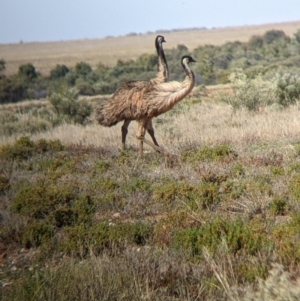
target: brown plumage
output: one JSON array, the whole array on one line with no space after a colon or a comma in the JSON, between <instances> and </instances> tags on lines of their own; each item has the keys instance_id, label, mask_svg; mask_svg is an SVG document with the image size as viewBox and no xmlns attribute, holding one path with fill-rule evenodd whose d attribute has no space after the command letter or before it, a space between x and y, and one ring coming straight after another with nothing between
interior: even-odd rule
<instances>
[{"instance_id":1,"label":"brown plumage","mask_svg":"<svg viewBox=\"0 0 300 301\"><path fill-rule=\"evenodd\" d=\"M122 149L126 149L125 148L126 137L128 132L128 127L132 119L128 113L128 119L122 118L114 113L114 110L107 110L107 107L127 103L132 94L132 89L140 89L147 86L150 83L154 85L168 81L169 76L169 72L162 44L164 42L166 42L163 36L158 35L155 40L155 45L158 56L158 72L155 78L149 81L133 81L123 84L112 96L108 101L103 103L98 106L96 113L96 118L101 125L108 126L112 126L118 123L119 121L124 120L122 127ZM152 119L150 119L147 126L147 130L150 135L152 139L154 144L158 146L154 133L154 129L152 123Z\"/></svg>"},{"instance_id":2,"label":"brown plumage","mask_svg":"<svg viewBox=\"0 0 300 301\"><path fill-rule=\"evenodd\" d=\"M188 64L196 61L190 56L183 56L181 60L182 66L186 72L186 76L183 82L171 81L173 82L158 83L154 81L138 84L129 83L125 84L126 88L126 98L123 94L122 102L120 97L115 97L120 91L120 89L106 102L101 105L96 112L97 116L96 117L99 123L106 126L111 126L123 120L128 121L133 120L137 120L138 124L138 130L137 137L140 141L140 156L143 152L143 141L156 149L164 153L166 152L159 147L153 133L153 137L148 129L153 130L151 122L152 118L171 110L174 106L177 103L190 93L194 86L195 82L195 77L193 71L190 69ZM154 143L153 144L144 138L147 129L152 138ZM152 128L148 128L150 123Z\"/></svg>"}]
</instances>

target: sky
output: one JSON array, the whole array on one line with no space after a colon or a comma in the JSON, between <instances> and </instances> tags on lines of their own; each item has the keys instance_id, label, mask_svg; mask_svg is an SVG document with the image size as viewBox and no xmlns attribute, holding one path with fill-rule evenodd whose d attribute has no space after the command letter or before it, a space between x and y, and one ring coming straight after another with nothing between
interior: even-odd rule
<instances>
[{"instance_id":1,"label":"sky","mask_svg":"<svg viewBox=\"0 0 300 301\"><path fill-rule=\"evenodd\" d=\"M0 44L27 42L38 42L85 39L97 39L109 36L121 36L130 33L139 33L154 32L161 29L171 30L172 29L198 27L215 28L231 26L255 25L300 20L300 0L175 0L42 0L0 0L0 9L1 13L0 24Z\"/></svg>"}]
</instances>

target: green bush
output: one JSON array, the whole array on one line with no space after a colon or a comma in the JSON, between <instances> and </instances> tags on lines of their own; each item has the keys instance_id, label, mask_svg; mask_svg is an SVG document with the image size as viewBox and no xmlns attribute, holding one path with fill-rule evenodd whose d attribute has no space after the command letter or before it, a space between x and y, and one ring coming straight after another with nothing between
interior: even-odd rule
<instances>
[{"instance_id":1,"label":"green bush","mask_svg":"<svg viewBox=\"0 0 300 301\"><path fill-rule=\"evenodd\" d=\"M40 153L48 151L62 151L66 149L66 147L62 144L60 140L56 139L54 140L50 140L40 139L35 142L35 149L36 149L38 153Z\"/></svg>"},{"instance_id":2,"label":"green bush","mask_svg":"<svg viewBox=\"0 0 300 301\"><path fill-rule=\"evenodd\" d=\"M39 181L39 182L27 185L23 187L18 191L14 197L12 205L12 211L22 215L36 219L44 219L48 218L51 213L57 208L61 206L67 206L74 200L76 196L73 188L68 186L63 186L59 187L53 183L49 183L44 181Z\"/></svg>"},{"instance_id":3,"label":"green bush","mask_svg":"<svg viewBox=\"0 0 300 301\"><path fill-rule=\"evenodd\" d=\"M78 100L78 93L74 90L68 90L60 93L56 93L52 94L50 98L50 102L61 121L72 122L80 124L86 123L92 112L92 106L85 100Z\"/></svg>"},{"instance_id":4,"label":"green bush","mask_svg":"<svg viewBox=\"0 0 300 301\"><path fill-rule=\"evenodd\" d=\"M222 52L214 57L214 66L220 69L227 69L230 63L233 58L232 54L224 53Z\"/></svg>"},{"instance_id":5,"label":"green bush","mask_svg":"<svg viewBox=\"0 0 300 301\"><path fill-rule=\"evenodd\" d=\"M220 200L219 185L216 183L206 182L204 182L199 185L197 197L196 202L201 204L202 209L213 209L213 208Z\"/></svg>"},{"instance_id":6,"label":"green bush","mask_svg":"<svg viewBox=\"0 0 300 301\"><path fill-rule=\"evenodd\" d=\"M275 253L279 256L280 260L284 264L289 264L293 263L300 264L300 230L299 232L300 226L300 217L299 213L295 213L297 214L292 214L292 219L287 223L283 223L276 226L272 234L275 245Z\"/></svg>"},{"instance_id":7,"label":"green bush","mask_svg":"<svg viewBox=\"0 0 300 301\"><path fill-rule=\"evenodd\" d=\"M61 202L57 203L51 212L49 212L49 222L54 226L58 228L69 226L73 226L77 224L92 224L92 216L95 211L95 206L94 202L90 196L83 195L75 200L71 202L65 203L67 202Z\"/></svg>"},{"instance_id":8,"label":"green bush","mask_svg":"<svg viewBox=\"0 0 300 301\"><path fill-rule=\"evenodd\" d=\"M269 196L272 196L273 194L271 179L270 179L269 175L256 175L252 177L254 178L250 178L246 181L245 186L245 190L251 193L258 193Z\"/></svg>"},{"instance_id":9,"label":"green bush","mask_svg":"<svg viewBox=\"0 0 300 301\"><path fill-rule=\"evenodd\" d=\"M245 175L245 166L243 164L239 163L235 164L230 170L230 171L233 176L241 176Z\"/></svg>"},{"instance_id":10,"label":"green bush","mask_svg":"<svg viewBox=\"0 0 300 301\"><path fill-rule=\"evenodd\" d=\"M50 150L57 151L61 151L65 149L59 140L51 140L47 141L43 139L37 140L39 141L34 142L27 136L23 136L17 139L13 145L7 145L0 147L0 155L3 159L14 160L23 160L27 159L35 154L40 154Z\"/></svg>"},{"instance_id":11,"label":"green bush","mask_svg":"<svg viewBox=\"0 0 300 301\"><path fill-rule=\"evenodd\" d=\"M75 217L75 222L79 224L90 224L92 221L92 217L95 212L96 207L94 201L90 196L86 195L82 195L77 199L72 207L72 210Z\"/></svg>"},{"instance_id":12,"label":"green bush","mask_svg":"<svg viewBox=\"0 0 300 301\"><path fill-rule=\"evenodd\" d=\"M34 66L30 63L22 65L19 68L18 74L20 77L24 77L27 81L30 81L34 79L38 76Z\"/></svg>"},{"instance_id":13,"label":"green bush","mask_svg":"<svg viewBox=\"0 0 300 301\"><path fill-rule=\"evenodd\" d=\"M12 102L17 102L26 98L27 96L27 91L28 85L25 81L25 80L16 75L8 78L6 77L0 77L0 104L2 104Z\"/></svg>"},{"instance_id":14,"label":"green bush","mask_svg":"<svg viewBox=\"0 0 300 301\"><path fill-rule=\"evenodd\" d=\"M270 44L279 39L285 39L283 40L288 41L291 39L281 30L269 30L263 35L263 39L264 43L269 44Z\"/></svg>"},{"instance_id":15,"label":"green bush","mask_svg":"<svg viewBox=\"0 0 300 301\"><path fill-rule=\"evenodd\" d=\"M195 186L191 185L187 182L179 182L175 181L172 179L164 179L161 184L154 185L153 188L153 196L157 201L169 203L177 199L181 200L186 201L193 199L195 196L196 191L197 193L197 189Z\"/></svg>"},{"instance_id":16,"label":"green bush","mask_svg":"<svg viewBox=\"0 0 300 301\"><path fill-rule=\"evenodd\" d=\"M76 89L77 89L79 94L82 95L95 95L95 90L91 84L90 83L80 79L76 81Z\"/></svg>"},{"instance_id":17,"label":"green bush","mask_svg":"<svg viewBox=\"0 0 300 301\"><path fill-rule=\"evenodd\" d=\"M220 100L225 102L232 106L233 110L244 108L250 111L257 111L261 108L271 104L275 101L275 90L273 85L262 80L262 76L258 75L253 78L249 78L243 71L239 70L240 71L233 72L229 77L233 92L233 95L229 94L219 94Z\"/></svg>"},{"instance_id":18,"label":"green bush","mask_svg":"<svg viewBox=\"0 0 300 301\"><path fill-rule=\"evenodd\" d=\"M230 200L240 199L239 198L244 192L246 188L246 186L243 182L235 180L228 180L225 182L223 182L220 188L222 198Z\"/></svg>"},{"instance_id":19,"label":"green bush","mask_svg":"<svg viewBox=\"0 0 300 301\"><path fill-rule=\"evenodd\" d=\"M50 71L50 79L59 79L65 77L69 72L70 71L69 68L64 65L57 64L55 68Z\"/></svg>"},{"instance_id":20,"label":"green bush","mask_svg":"<svg viewBox=\"0 0 300 301\"><path fill-rule=\"evenodd\" d=\"M53 237L54 233L54 228L49 224L45 221L36 221L29 223L24 229L22 235L22 243L26 248L37 247L47 242Z\"/></svg>"},{"instance_id":21,"label":"green bush","mask_svg":"<svg viewBox=\"0 0 300 301\"><path fill-rule=\"evenodd\" d=\"M75 72L77 76L85 78L86 76L92 72L92 70L91 66L87 63L83 62L80 62L75 65Z\"/></svg>"},{"instance_id":22,"label":"green bush","mask_svg":"<svg viewBox=\"0 0 300 301\"><path fill-rule=\"evenodd\" d=\"M234 159L237 155L237 153L233 150L231 146L226 144L220 144L222 145L212 146L214 147L205 146L201 147L198 151L189 151L182 153L182 156L184 160L191 163L195 163L195 162L207 160L212 161L216 161L224 159L224 158L232 156Z\"/></svg>"},{"instance_id":23,"label":"green bush","mask_svg":"<svg viewBox=\"0 0 300 301\"><path fill-rule=\"evenodd\" d=\"M275 87L275 94L277 98L277 103L285 107L296 103L300 98L300 76L291 74L287 73L282 75L280 74L276 74L272 81L274 83Z\"/></svg>"},{"instance_id":24,"label":"green bush","mask_svg":"<svg viewBox=\"0 0 300 301\"><path fill-rule=\"evenodd\" d=\"M294 32L295 41L296 39L297 43L300 43L300 29L299 28L296 32L295 34Z\"/></svg>"},{"instance_id":25,"label":"green bush","mask_svg":"<svg viewBox=\"0 0 300 301\"><path fill-rule=\"evenodd\" d=\"M129 183L126 183L124 187L124 190L130 193L137 191L150 191L152 186L152 182L150 180L141 178L132 178Z\"/></svg>"},{"instance_id":26,"label":"green bush","mask_svg":"<svg viewBox=\"0 0 300 301\"><path fill-rule=\"evenodd\" d=\"M253 35L255 36L252 36L249 40L247 45L250 50L254 50L262 48L263 46L264 41L262 37L257 35Z\"/></svg>"},{"instance_id":27,"label":"green bush","mask_svg":"<svg viewBox=\"0 0 300 301\"><path fill-rule=\"evenodd\" d=\"M64 231L64 239L61 243L61 247L64 252L81 256L85 256L92 250L95 254L99 254L105 249L114 253L119 252L123 249L124 246L133 244L138 245L145 245L151 237L153 229L150 224L141 222L129 223L116 223L102 222L95 225L87 227L83 224L79 224L73 227L66 227Z\"/></svg>"},{"instance_id":28,"label":"green bush","mask_svg":"<svg viewBox=\"0 0 300 301\"><path fill-rule=\"evenodd\" d=\"M187 250L190 254L197 257L202 254L203 247L206 247L211 253L215 253L220 245L222 240L225 240L228 246L229 250L235 254L239 252L245 253L253 255L256 254L262 250L270 247L270 243L266 234L264 231L260 231L256 232L251 225L246 223L240 219L230 220L218 218L210 221L204 225L196 228L194 227L176 231L174 235L173 245L176 249Z\"/></svg>"},{"instance_id":29,"label":"green bush","mask_svg":"<svg viewBox=\"0 0 300 301\"><path fill-rule=\"evenodd\" d=\"M35 183L26 185L21 187L14 196L11 208L13 212L24 216L31 221L41 221L43 220L56 229L79 224L91 224L93 215L96 207L93 199L88 195L83 194L79 196L73 187L70 184L58 185L49 181L38 181Z\"/></svg>"},{"instance_id":30,"label":"green bush","mask_svg":"<svg viewBox=\"0 0 300 301\"><path fill-rule=\"evenodd\" d=\"M0 156L4 158L11 159L26 159L32 155L34 151L34 142L30 140L30 138L26 136L24 136L15 141L17 142L12 145L2 146L0 150Z\"/></svg>"}]
</instances>

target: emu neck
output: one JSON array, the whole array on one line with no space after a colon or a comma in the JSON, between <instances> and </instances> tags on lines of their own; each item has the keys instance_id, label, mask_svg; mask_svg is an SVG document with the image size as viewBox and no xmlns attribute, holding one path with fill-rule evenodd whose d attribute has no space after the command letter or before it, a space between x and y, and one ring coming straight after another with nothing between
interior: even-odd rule
<instances>
[{"instance_id":1,"label":"emu neck","mask_svg":"<svg viewBox=\"0 0 300 301\"><path fill-rule=\"evenodd\" d=\"M183 67L186 73L186 77L184 81L182 83L182 88L180 89L176 92L169 96L169 103L171 107L172 107L180 101L190 93L193 88L195 84L195 77L193 72L189 67L188 65L183 65Z\"/></svg>"},{"instance_id":2,"label":"emu neck","mask_svg":"<svg viewBox=\"0 0 300 301\"><path fill-rule=\"evenodd\" d=\"M178 82L174 81L160 84L156 86L156 92L154 93L155 105L156 109L155 110L154 116L157 116L166 112L173 108L174 106L190 93L194 86L195 82L195 78L194 73L190 70L188 66L184 66L187 76L183 82Z\"/></svg>"},{"instance_id":3,"label":"emu neck","mask_svg":"<svg viewBox=\"0 0 300 301\"><path fill-rule=\"evenodd\" d=\"M158 73L156 77L160 82L164 82L168 81L169 77L169 72L168 67L165 56L163 48L161 43L157 43L156 47L158 56Z\"/></svg>"}]
</instances>

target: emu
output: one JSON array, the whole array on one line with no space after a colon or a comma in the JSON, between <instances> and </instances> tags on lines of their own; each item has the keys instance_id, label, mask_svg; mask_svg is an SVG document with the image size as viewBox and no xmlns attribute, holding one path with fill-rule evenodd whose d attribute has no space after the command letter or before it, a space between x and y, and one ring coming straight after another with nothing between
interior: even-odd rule
<instances>
[{"instance_id":1,"label":"emu","mask_svg":"<svg viewBox=\"0 0 300 301\"><path fill-rule=\"evenodd\" d=\"M190 93L195 84L195 77L193 71L189 68L189 63L196 61L190 56L186 55L181 58L181 65L187 74L183 82L172 81L160 83L154 80L146 82L130 82L124 85L119 89L115 93L109 100L101 104L96 111L96 118L99 124L111 127L124 119L124 123L122 129L122 142L124 147L127 132L127 128L131 120L136 120L138 123L138 131L136 136L140 141L140 146L139 153L141 157L143 153L143 142L147 143L155 149L165 154L167 153L158 144L155 138L151 119L170 110L180 101ZM152 138L153 144L145 138L146 129Z\"/></svg>"},{"instance_id":2,"label":"emu","mask_svg":"<svg viewBox=\"0 0 300 301\"><path fill-rule=\"evenodd\" d=\"M101 103L96 112L96 118L100 124L106 126L110 126L115 125L118 121L114 123L110 120L114 120L115 116L110 116L110 114L114 115L113 112L103 112L108 106L113 105L123 104L128 102L133 89L140 89L147 86L150 82L153 85L165 82L167 82L169 78L169 72L162 44L166 42L164 36L158 35L155 40L155 47L157 52L158 58L158 72L155 78L148 81L134 81L128 82L122 85L112 96L108 101L108 103ZM125 150L126 137L128 132L128 128L132 118L128 118L130 119L125 119L121 129L122 133L122 149ZM158 144L155 137L154 130L152 123L152 119L150 119L147 126L147 130L151 137L154 144L158 147Z\"/></svg>"}]
</instances>

